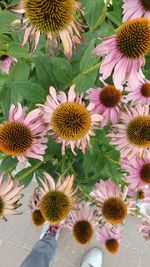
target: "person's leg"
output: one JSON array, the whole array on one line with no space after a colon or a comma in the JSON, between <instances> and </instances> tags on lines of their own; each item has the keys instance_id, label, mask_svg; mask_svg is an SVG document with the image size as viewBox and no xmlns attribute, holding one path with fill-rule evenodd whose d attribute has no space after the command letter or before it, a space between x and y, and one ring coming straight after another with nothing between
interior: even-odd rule
<instances>
[{"instance_id":1,"label":"person's leg","mask_svg":"<svg viewBox=\"0 0 150 267\"><path fill-rule=\"evenodd\" d=\"M32 249L31 253L30 253L21 265L20 267L48 267L49 265L49 263L53 258L55 254L57 243L56 239L55 237L58 230L58 227L56 226L50 226L50 227L42 239L37 242Z\"/></svg>"},{"instance_id":2,"label":"person's leg","mask_svg":"<svg viewBox=\"0 0 150 267\"><path fill-rule=\"evenodd\" d=\"M102 267L102 253L100 249L98 248L93 248L87 252L84 256L81 263L80 267Z\"/></svg>"},{"instance_id":3,"label":"person's leg","mask_svg":"<svg viewBox=\"0 0 150 267\"><path fill-rule=\"evenodd\" d=\"M55 254L56 246L57 241L56 241L55 237L48 235L46 235L43 239L39 240L34 246L31 252L24 261L21 266L22 267L47 267L49 266L49 262L51 261Z\"/></svg>"}]
</instances>

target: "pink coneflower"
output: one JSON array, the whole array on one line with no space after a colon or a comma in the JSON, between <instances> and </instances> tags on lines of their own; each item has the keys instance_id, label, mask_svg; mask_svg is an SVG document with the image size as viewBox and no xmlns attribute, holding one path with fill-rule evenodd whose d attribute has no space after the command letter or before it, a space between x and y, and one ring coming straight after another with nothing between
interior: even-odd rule
<instances>
[{"instance_id":1,"label":"pink coneflower","mask_svg":"<svg viewBox=\"0 0 150 267\"><path fill-rule=\"evenodd\" d=\"M123 0L124 3L122 7L123 7L123 22L138 18L145 17L150 18L150 4L149 0L132 0L132 3L131 0Z\"/></svg>"},{"instance_id":2,"label":"pink coneflower","mask_svg":"<svg viewBox=\"0 0 150 267\"><path fill-rule=\"evenodd\" d=\"M119 104L120 104L122 95L120 90L116 89L115 86L111 85L106 85L102 88L94 89L95 88L90 88L87 92L88 94L87 99L91 100L89 101L95 104L95 109L94 107L93 113L98 113L102 114L104 118L101 122L101 126L103 127L106 126L109 121L111 121L113 124L117 122L120 115Z\"/></svg>"},{"instance_id":3,"label":"pink coneflower","mask_svg":"<svg viewBox=\"0 0 150 267\"><path fill-rule=\"evenodd\" d=\"M140 76L139 72L141 67L144 65L145 61L144 56L149 52L150 48L150 20L146 18L139 18L141 19L136 19L125 23L118 28L115 35L105 38L103 42L94 49L94 54L101 57L101 56L106 55L106 56L102 63L100 67L100 73L101 75L100 79L104 80L108 78L113 71L113 81L116 88L120 89L122 84L124 84L127 80L132 86L136 86L138 80Z\"/></svg>"},{"instance_id":4,"label":"pink coneflower","mask_svg":"<svg viewBox=\"0 0 150 267\"><path fill-rule=\"evenodd\" d=\"M73 235L77 242L83 245L84 245L90 242L93 236L95 230L98 224L98 219L94 209L91 205L91 203L82 201L83 202L81 202L75 206L75 210L70 213L68 217L66 222L66 226L72 231Z\"/></svg>"},{"instance_id":5,"label":"pink coneflower","mask_svg":"<svg viewBox=\"0 0 150 267\"><path fill-rule=\"evenodd\" d=\"M38 226L42 226L40 225L44 224L45 220L41 213L40 209L39 207L41 198L40 195L38 188L37 187L34 191L30 200L29 208L30 208L32 215L32 220L34 224L34 225Z\"/></svg>"},{"instance_id":6,"label":"pink coneflower","mask_svg":"<svg viewBox=\"0 0 150 267\"><path fill-rule=\"evenodd\" d=\"M62 154L66 153L65 152L65 147L70 146L73 153L76 154L74 150L76 147L80 149L85 153L87 145L88 143L90 146L90 137L95 135L93 128L94 125L99 125L99 123L103 117L98 114L92 114L89 112L93 110L93 105L85 106L82 100L82 94L80 95L74 91L74 85L69 88L68 96L62 91L60 91L58 96L54 87L50 87L49 92L51 94L47 96L47 100L44 105L40 105L43 115L44 122L47 124L50 133L53 137L58 143L62 143Z\"/></svg>"},{"instance_id":7,"label":"pink coneflower","mask_svg":"<svg viewBox=\"0 0 150 267\"><path fill-rule=\"evenodd\" d=\"M100 241L103 245L104 243L106 248L110 253L114 254L118 251L119 247L119 243L122 239L122 231L121 227L111 227L111 228L107 225L103 226L105 227L99 228L99 230L97 232L97 237L98 241Z\"/></svg>"},{"instance_id":8,"label":"pink coneflower","mask_svg":"<svg viewBox=\"0 0 150 267\"><path fill-rule=\"evenodd\" d=\"M144 187L147 185L150 185L150 153L148 150L147 152L143 154L143 158L139 158L138 156L135 156L132 160L124 159L121 160L122 164L123 164L122 167L125 171L129 173L130 174L123 179L129 184L129 187L132 191L132 189L136 189Z\"/></svg>"},{"instance_id":9,"label":"pink coneflower","mask_svg":"<svg viewBox=\"0 0 150 267\"><path fill-rule=\"evenodd\" d=\"M145 215L142 221L142 226L139 228L139 232L142 234L145 239L146 240L150 240L150 217Z\"/></svg>"},{"instance_id":10,"label":"pink coneflower","mask_svg":"<svg viewBox=\"0 0 150 267\"><path fill-rule=\"evenodd\" d=\"M36 158L43 161L43 156L47 147L47 146L42 143L47 143L47 138L43 138L46 133L46 129L40 116L40 110L36 109L30 112L25 116L25 110L18 102L18 107L15 107L15 105L11 105L9 113L9 121L4 123L0 127L0 150L8 155L16 156L20 162L25 162L27 157Z\"/></svg>"},{"instance_id":11,"label":"pink coneflower","mask_svg":"<svg viewBox=\"0 0 150 267\"><path fill-rule=\"evenodd\" d=\"M128 189L125 187L122 193L121 189L118 184L115 183L109 179L109 180L106 181L100 180L100 182L96 184L93 190L90 194L90 195L96 202L97 207L98 205L100 217L105 221L111 224L117 224L122 223L125 219L127 215L128 211L128 208L125 201L126 199Z\"/></svg>"},{"instance_id":12,"label":"pink coneflower","mask_svg":"<svg viewBox=\"0 0 150 267\"><path fill-rule=\"evenodd\" d=\"M139 202L137 203L150 203L150 189L148 186L147 188L145 187L135 189L131 189L129 185L128 190L129 188L128 192L128 196L130 196L136 205L137 201Z\"/></svg>"},{"instance_id":13,"label":"pink coneflower","mask_svg":"<svg viewBox=\"0 0 150 267\"><path fill-rule=\"evenodd\" d=\"M22 197L23 196L22 191L23 186L20 186L18 181L16 180L12 181L10 176L8 174L5 180L3 180L3 176L1 174L0 179L0 218L6 219L5 216L5 215L10 214L14 215L19 214L16 210L17 208L21 206L21 204L18 204L18 202Z\"/></svg>"},{"instance_id":14,"label":"pink coneflower","mask_svg":"<svg viewBox=\"0 0 150 267\"><path fill-rule=\"evenodd\" d=\"M123 158L127 157L129 159L133 158L136 155L142 157L143 153L145 153L150 147L150 123L149 106L144 105L146 106L136 105L138 106L127 108L129 107L125 107L125 111L121 113L120 117L120 121L118 124L114 125L112 130L110 134L107 136L111 138L111 144L115 145L117 150L119 150L121 154L122 159Z\"/></svg>"},{"instance_id":15,"label":"pink coneflower","mask_svg":"<svg viewBox=\"0 0 150 267\"><path fill-rule=\"evenodd\" d=\"M44 219L48 221L52 224L56 224L60 222L66 218L71 210L73 209L74 205L76 202L76 196L75 194L77 190L77 188L73 189L74 176L67 176L64 181L61 176L60 176L56 185L52 177L47 173L43 174L45 175L44 179L40 179L41 186L39 186L40 204L39 203L40 210Z\"/></svg>"},{"instance_id":16,"label":"pink coneflower","mask_svg":"<svg viewBox=\"0 0 150 267\"><path fill-rule=\"evenodd\" d=\"M22 14L21 19L13 22L20 25L20 29L25 29L25 31L22 42L22 46L24 46L28 40L29 42L30 50L32 53L36 49L39 42L40 36L43 32L46 36L47 40L47 45L52 49L56 47L60 46L60 41L61 41L63 48L65 54L68 59L70 59L72 55L72 48L76 48L77 45L81 43L83 28L78 20L76 15L77 13L83 15L83 10L80 3L75 0L67 0L63 1L57 0L50 1L44 0L27 0L23 0L15 6L8 8L12 11L19 14Z\"/></svg>"},{"instance_id":17,"label":"pink coneflower","mask_svg":"<svg viewBox=\"0 0 150 267\"><path fill-rule=\"evenodd\" d=\"M11 66L12 68L13 62L14 62L18 61L14 58L9 56L3 55L4 56L0 56L0 71L4 74L9 74L10 70Z\"/></svg>"},{"instance_id":18,"label":"pink coneflower","mask_svg":"<svg viewBox=\"0 0 150 267\"><path fill-rule=\"evenodd\" d=\"M142 79L140 79L136 87L129 87L131 86L126 87L126 91L130 92L125 96L124 95L124 100L127 102L131 101L132 104L139 104L143 105L147 104L150 105L150 81Z\"/></svg>"}]
</instances>

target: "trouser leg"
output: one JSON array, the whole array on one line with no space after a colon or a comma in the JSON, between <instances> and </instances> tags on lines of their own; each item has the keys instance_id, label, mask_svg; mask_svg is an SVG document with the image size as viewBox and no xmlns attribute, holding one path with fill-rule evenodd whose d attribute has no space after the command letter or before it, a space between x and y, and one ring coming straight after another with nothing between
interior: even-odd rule
<instances>
[{"instance_id":1,"label":"trouser leg","mask_svg":"<svg viewBox=\"0 0 150 267\"><path fill-rule=\"evenodd\" d=\"M50 235L46 235L45 237L37 242L32 249L31 253L29 254L20 267L47 267L49 266L49 262L52 260L55 254L57 242L55 238L56 237L54 237Z\"/></svg>"}]
</instances>

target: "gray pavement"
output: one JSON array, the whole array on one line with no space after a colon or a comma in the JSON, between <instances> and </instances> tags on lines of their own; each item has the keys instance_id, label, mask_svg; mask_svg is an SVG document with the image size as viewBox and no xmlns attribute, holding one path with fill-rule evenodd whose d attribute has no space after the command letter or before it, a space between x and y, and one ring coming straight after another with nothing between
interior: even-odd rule
<instances>
[{"instance_id":1,"label":"gray pavement","mask_svg":"<svg viewBox=\"0 0 150 267\"><path fill-rule=\"evenodd\" d=\"M71 235L69 231L65 229L61 232L58 242L58 247L56 255L54 261L50 265L50 267L79 267L82 258L84 254L92 247L99 247L102 249L104 256L103 267L150 267L150 242L144 240L140 235L137 230L137 226L139 222L136 218L130 216L127 220L125 224L124 231L124 238L121 244L120 249L117 255L112 255L107 252L94 238L91 243L85 247L79 246L74 240ZM23 199L23 205L21 209L24 213L19 216L8 216L8 222L0 221L0 267L20 267L20 264L30 251L33 245L39 238L41 228L35 228L32 224L30 213L28 206L29 199L32 191L35 186L32 182L29 187L24 190L25 196Z\"/></svg>"}]
</instances>

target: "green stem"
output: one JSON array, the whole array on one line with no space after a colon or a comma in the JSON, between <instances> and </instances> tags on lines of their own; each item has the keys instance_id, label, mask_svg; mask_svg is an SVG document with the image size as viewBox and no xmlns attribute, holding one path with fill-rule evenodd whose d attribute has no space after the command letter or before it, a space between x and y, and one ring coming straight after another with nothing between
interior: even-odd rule
<instances>
[{"instance_id":1,"label":"green stem","mask_svg":"<svg viewBox=\"0 0 150 267\"><path fill-rule=\"evenodd\" d=\"M81 73L81 75L87 75L95 70L100 67L101 63L102 62L99 62L93 66L89 69Z\"/></svg>"},{"instance_id":2,"label":"green stem","mask_svg":"<svg viewBox=\"0 0 150 267\"><path fill-rule=\"evenodd\" d=\"M84 191L80 185L78 185L78 187L81 192L86 198L90 199L89 193L88 195L85 191L84 193Z\"/></svg>"},{"instance_id":3,"label":"green stem","mask_svg":"<svg viewBox=\"0 0 150 267\"><path fill-rule=\"evenodd\" d=\"M107 0L105 5L104 6L104 7L98 19L95 24L91 30L93 32L99 27L101 23L104 19L106 14L107 8L110 2L110 0Z\"/></svg>"},{"instance_id":4,"label":"green stem","mask_svg":"<svg viewBox=\"0 0 150 267\"><path fill-rule=\"evenodd\" d=\"M114 160L115 159L113 159L109 157L105 154L103 154L104 156L105 157L110 161L120 166L122 166L122 163Z\"/></svg>"}]
</instances>

